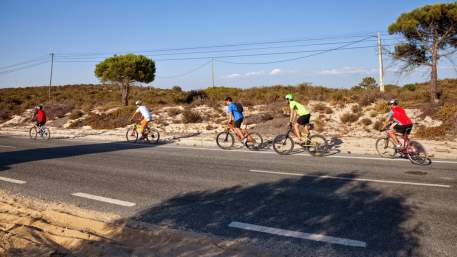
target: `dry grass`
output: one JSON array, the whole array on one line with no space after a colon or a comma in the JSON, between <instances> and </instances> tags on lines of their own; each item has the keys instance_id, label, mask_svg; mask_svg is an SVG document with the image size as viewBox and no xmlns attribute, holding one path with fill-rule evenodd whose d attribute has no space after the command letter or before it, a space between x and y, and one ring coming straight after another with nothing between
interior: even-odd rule
<instances>
[{"instance_id":1,"label":"dry grass","mask_svg":"<svg viewBox=\"0 0 457 257\"><path fill-rule=\"evenodd\" d=\"M359 114L352 113L346 112L348 113L344 113L340 118L340 121L344 123L353 123L357 121L358 121L358 120L360 116Z\"/></svg>"},{"instance_id":2,"label":"dry grass","mask_svg":"<svg viewBox=\"0 0 457 257\"><path fill-rule=\"evenodd\" d=\"M202 116L199 112L189 109L185 109L183 113L183 123L199 123L203 121L203 117Z\"/></svg>"},{"instance_id":3,"label":"dry grass","mask_svg":"<svg viewBox=\"0 0 457 257\"><path fill-rule=\"evenodd\" d=\"M170 117L174 117L182 113L182 110L178 108L168 108L166 112L167 112L167 113Z\"/></svg>"},{"instance_id":4,"label":"dry grass","mask_svg":"<svg viewBox=\"0 0 457 257\"><path fill-rule=\"evenodd\" d=\"M364 126L368 126L372 124L372 120L368 118L365 118L360 121Z\"/></svg>"}]
</instances>

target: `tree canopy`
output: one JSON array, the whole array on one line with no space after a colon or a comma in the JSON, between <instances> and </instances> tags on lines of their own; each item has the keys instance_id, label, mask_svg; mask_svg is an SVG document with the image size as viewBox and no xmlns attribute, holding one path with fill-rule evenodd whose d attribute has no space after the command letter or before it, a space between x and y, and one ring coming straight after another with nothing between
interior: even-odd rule
<instances>
[{"instance_id":1,"label":"tree canopy","mask_svg":"<svg viewBox=\"0 0 457 257\"><path fill-rule=\"evenodd\" d=\"M102 82L112 82L118 84L120 84L122 92L122 102L124 105L128 105L128 94L130 83L134 82L151 83L154 79L156 70L154 61L142 55L127 54L125 55L116 55L108 58L96 65L95 74Z\"/></svg>"},{"instance_id":2,"label":"tree canopy","mask_svg":"<svg viewBox=\"0 0 457 257\"><path fill-rule=\"evenodd\" d=\"M410 12L401 14L393 24L388 27L389 34L400 34L406 41L396 45L393 55L395 59L403 61L405 65L403 69L412 70L419 66L429 66L431 69L431 96L432 102L437 101L437 64L440 58L452 56L457 49L457 2L452 3L427 5L416 9Z\"/></svg>"}]
</instances>

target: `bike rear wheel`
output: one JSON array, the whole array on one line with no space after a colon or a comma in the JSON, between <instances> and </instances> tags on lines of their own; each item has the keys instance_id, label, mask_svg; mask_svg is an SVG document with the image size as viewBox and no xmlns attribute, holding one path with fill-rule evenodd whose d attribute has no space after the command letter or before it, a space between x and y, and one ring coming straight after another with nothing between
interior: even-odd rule
<instances>
[{"instance_id":1,"label":"bike rear wheel","mask_svg":"<svg viewBox=\"0 0 457 257\"><path fill-rule=\"evenodd\" d=\"M147 132L147 141L152 144L156 144L158 143L160 138L160 134L158 130L154 128L149 128Z\"/></svg>"},{"instance_id":2,"label":"bike rear wheel","mask_svg":"<svg viewBox=\"0 0 457 257\"><path fill-rule=\"evenodd\" d=\"M407 155L409 160L414 164L421 165L425 164L428 160L428 156L425 149L419 142L415 141L411 141L408 146L407 151Z\"/></svg>"},{"instance_id":3,"label":"bike rear wheel","mask_svg":"<svg viewBox=\"0 0 457 257\"><path fill-rule=\"evenodd\" d=\"M222 149L227 150L232 148L235 142L234 136L231 133L227 132L222 132L216 135L216 142L218 146Z\"/></svg>"},{"instance_id":4,"label":"bike rear wheel","mask_svg":"<svg viewBox=\"0 0 457 257\"><path fill-rule=\"evenodd\" d=\"M286 134L282 134L284 135L279 135L274 138L273 141L273 148L275 152L281 155L286 155L293 151L294 145L294 143L291 137L290 137Z\"/></svg>"},{"instance_id":5,"label":"bike rear wheel","mask_svg":"<svg viewBox=\"0 0 457 257\"><path fill-rule=\"evenodd\" d=\"M246 147L251 150L259 150L263 145L263 139L261 135L259 133L255 132L251 132L247 134L247 138Z\"/></svg>"},{"instance_id":6,"label":"bike rear wheel","mask_svg":"<svg viewBox=\"0 0 457 257\"><path fill-rule=\"evenodd\" d=\"M314 135L310 137L309 140L308 145L309 143L308 149L307 147L309 153L313 156L322 156L326 153L328 152L328 145L327 141L324 136L318 135Z\"/></svg>"},{"instance_id":7,"label":"bike rear wheel","mask_svg":"<svg viewBox=\"0 0 457 257\"><path fill-rule=\"evenodd\" d=\"M137 142L138 138L138 134L137 130L133 128L129 128L126 133L126 138L127 142L133 143Z\"/></svg>"},{"instance_id":8,"label":"bike rear wheel","mask_svg":"<svg viewBox=\"0 0 457 257\"><path fill-rule=\"evenodd\" d=\"M51 135L51 133L49 129L50 128L42 128L42 130L40 134L41 138L45 140L49 140Z\"/></svg>"},{"instance_id":9,"label":"bike rear wheel","mask_svg":"<svg viewBox=\"0 0 457 257\"><path fill-rule=\"evenodd\" d=\"M391 138L385 137L386 138L381 138L377 139L376 144L376 148L377 152L381 157L386 158L395 158L397 153L395 144Z\"/></svg>"}]
</instances>

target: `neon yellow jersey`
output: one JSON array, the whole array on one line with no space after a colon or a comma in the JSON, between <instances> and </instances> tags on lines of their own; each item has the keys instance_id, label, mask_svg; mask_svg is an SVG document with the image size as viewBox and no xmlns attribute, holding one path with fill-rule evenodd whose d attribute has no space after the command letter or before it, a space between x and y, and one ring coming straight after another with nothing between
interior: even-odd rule
<instances>
[{"instance_id":1,"label":"neon yellow jersey","mask_svg":"<svg viewBox=\"0 0 457 257\"><path fill-rule=\"evenodd\" d=\"M303 105L293 100L289 101L290 108L293 110L297 110L296 111L299 117L305 115L310 114L310 112L308 108L307 108Z\"/></svg>"}]
</instances>

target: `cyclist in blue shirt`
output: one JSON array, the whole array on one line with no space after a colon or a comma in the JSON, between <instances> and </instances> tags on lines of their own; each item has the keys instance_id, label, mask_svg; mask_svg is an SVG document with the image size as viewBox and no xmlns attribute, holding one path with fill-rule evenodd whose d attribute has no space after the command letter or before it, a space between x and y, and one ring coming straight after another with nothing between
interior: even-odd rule
<instances>
[{"instance_id":1,"label":"cyclist in blue shirt","mask_svg":"<svg viewBox=\"0 0 457 257\"><path fill-rule=\"evenodd\" d=\"M241 125L244 119L244 115L243 114L241 105L237 104L233 102L231 97L227 97L225 100L225 104L227 107L227 111L229 114L229 124L233 124L235 133L236 133L239 138L242 139L243 144L246 144L247 140L247 139L243 134L241 130Z\"/></svg>"}]
</instances>

